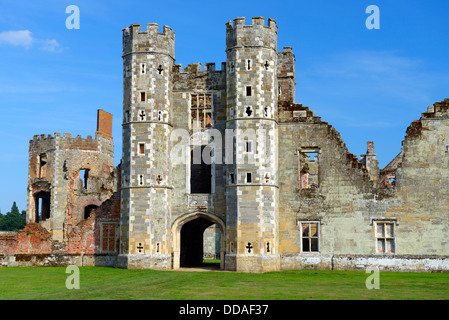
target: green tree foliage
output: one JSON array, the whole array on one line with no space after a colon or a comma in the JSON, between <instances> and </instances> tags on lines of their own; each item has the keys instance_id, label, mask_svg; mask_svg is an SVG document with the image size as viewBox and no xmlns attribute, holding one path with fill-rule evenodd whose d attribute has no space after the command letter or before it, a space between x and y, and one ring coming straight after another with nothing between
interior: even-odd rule
<instances>
[{"instance_id":1,"label":"green tree foliage","mask_svg":"<svg viewBox=\"0 0 449 320\"><path fill-rule=\"evenodd\" d=\"M26 224L26 211L24 210L20 213L15 201L13 204L11 210L4 215L0 212L0 231L17 231L24 228Z\"/></svg>"}]
</instances>

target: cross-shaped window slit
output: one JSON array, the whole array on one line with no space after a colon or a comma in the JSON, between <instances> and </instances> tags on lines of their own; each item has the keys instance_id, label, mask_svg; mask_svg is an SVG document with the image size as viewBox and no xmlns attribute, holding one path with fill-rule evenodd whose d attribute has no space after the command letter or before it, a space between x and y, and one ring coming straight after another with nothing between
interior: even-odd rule
<instances>
[{"instance_id":1,"label":"cross-shaped window slit","mask_svg":"<svg viewBox=\"0 0 449 320\"><path fill-rule=\"evenodd\" d=\"M161 74L162 74L163 69L162 66L163 65L159 65L158 69L157 69L160 75Z\"/></svg>"},{"instance_id":2,"label":"cross-shaped window slit","mask_svg":"<svg viewBox=\"0 0 449 320\"><path fill-rule=\"evenodd\" d=\"M143 120L141 121L145 120L146 115L144 110L141 110L140 115L139 113L140 120Z\"/></svg>"},{"instance_id":3,"label":"cross-shaped window slit","mask_svg":"<svg viewBox=\"0 0 449 320\"><path fill-rule=\"evenodd\" d=\"M247 250L248 248L248 253L251 253L251 249L253 249L253 247L249 241L248 244L246 247Z\"/></svg>"},{"instance_id":4,"label":"cross-shaped window slit","mask_svg":"<svg viewBox=\"0 0 449 320\"><path fill-rule=\"evenodd\" d=\"M269 64L267 60L264 65L265 66L265 70L268 70L269 66Z\"/></svg>"},{"instance_id":5,"label":"cross-shaped window slit","mask_svg":"<svg viewBox=\"0 0 449 320\"><path fill-rule=\"evenodd\" d=\"M137 247L137 248L139 251L140 254L144 248L140 242L138 246Z\"/></svg>"}]
</instances>

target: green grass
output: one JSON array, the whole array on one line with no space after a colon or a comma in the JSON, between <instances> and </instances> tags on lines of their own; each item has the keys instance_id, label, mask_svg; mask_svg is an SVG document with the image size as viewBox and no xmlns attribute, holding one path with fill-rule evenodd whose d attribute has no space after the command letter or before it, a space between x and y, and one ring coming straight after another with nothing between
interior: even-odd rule
<instances>
[{"instance_id":1,"label":"green grass","mask_svg":"<svg viewBox=\"0 0 449 320\"><path fill-rule=\"evenodd\" d=\"M80 289L67 290L65 283L68 276L64 267L44 268L0 268L0 299L116 299L153 299L166 300L185 299L189 300L204 299L237 300L243 299L252 300L277 299L285 300L294 299L423 299L449 299L449 273L416 273L380 272L380 289L367 290L365 281L369 274L356 271L317 271L313 270L287 271L259 274L249 274L217 271L191 272L140 270L130 270L114 268L88 267L80 267Z\"/></svg>"}]
</instances>

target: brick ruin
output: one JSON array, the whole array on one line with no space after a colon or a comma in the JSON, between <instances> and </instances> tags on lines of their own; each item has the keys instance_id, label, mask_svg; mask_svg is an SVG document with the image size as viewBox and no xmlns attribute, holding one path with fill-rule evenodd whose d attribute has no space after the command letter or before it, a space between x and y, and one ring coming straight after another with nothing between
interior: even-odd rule
<instances>
[{"instance_id":1,"label":"brick ruin","mask_svg":"<svg viewBox=\"0 0 449 320\"><path fill-rule=\"evenodd\" d=\"M277 24L272 18L253 17L249 26L242 17L226 23L226 60L217 71L214 63L190 64L184 68L174 62L175 33L166 25L160 33L158 24L149 23L143 32L139 23L123 29L123 151L120 165L114 168L112 130L112 115L99 109L95 138L72 138L70 134L34 137L30 142L27 223L24 231L0 233L0 265L11 266L38 265L96 265L132 268L175 269L200 265L204 257L219 258L222 269L244 272L261 272L294 269L361 269L377 267L383 270L412 271L449 271L449 99L434 104L407 128L400 153L384 168L380 169L372 140L367 142L367 151L359 158L348 150L338 131L308 107L295 103L295 56L290 46L277 51ZM210 128L224 139L231 130L232 152L230 156L211 143ZM180 140L172 138L178 130L188 133L187 142L180 148ZM179 165L171 157L174 150L180 151L185 161ZM198 154L209 154L213 162L193 161ZM247 136L248 130L263 130L264 135L253 138Z\"/></svg>"}]
</instances>

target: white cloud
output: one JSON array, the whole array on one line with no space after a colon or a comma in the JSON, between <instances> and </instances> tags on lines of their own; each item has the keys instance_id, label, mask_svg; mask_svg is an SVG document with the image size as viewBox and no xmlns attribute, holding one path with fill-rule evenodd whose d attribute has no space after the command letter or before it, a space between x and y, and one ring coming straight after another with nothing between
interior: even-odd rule
<instances>
[{"instance_id":1,"label":"white cloud","mask_svg":"<svg viewBox=\"0 0 449 320\"><path fill-rule=\"evenodd\" d=\"M30 31L28 30L21 30L19 31L7 31L0 33L0 43L4 43L16 46L22 46L27 49L32 45L33 41L33 39Z\"/></svg>"},{"instance_id":2,"label":"white cloud","mask_svg":"<svg viewBox=\"0 0 449 320\"><path fill-rule=\"evenodd\" d=\"M48 39L39 41L41 44L41 45L40 49L44 51L53 52L60 52L64 49L63 48L59 42L58 44L58 41L54 39Z\"/></svg>"},{"instance_id":3,"label":"white cloud","mask_svg":"<svg viewBox=\"0 0 449 320\"><path fill-rule=\"evenodd\" d=\"M0 44L6 44L16 46L21 46L28 50L33 44L37 44L40 50L51 52L60 52L64 49L57 40L53 39L42 39L34 38L31 31L27 30L21 30L17 31L6 31L0 33Z\"/></svg>"}]
</instances>

